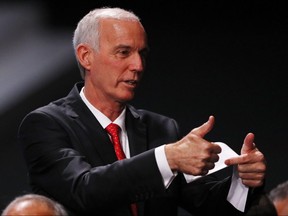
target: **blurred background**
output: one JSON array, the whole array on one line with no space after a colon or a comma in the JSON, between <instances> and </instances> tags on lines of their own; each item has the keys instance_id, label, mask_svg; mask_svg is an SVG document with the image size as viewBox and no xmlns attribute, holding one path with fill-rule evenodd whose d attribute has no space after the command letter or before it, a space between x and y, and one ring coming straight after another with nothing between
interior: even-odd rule
<instances>
[{"instance_id":1,"label":"blurred background","mask_svg":"<svg viewBox=\"0 0 288 216\"><path fill-rule=\"evenodd\" d=\"M72 35L78 21L93 8L104 6L117 6L132 10L140 17L147 32L151 50L145 75L136 97L132 104L138 108L144 108L176 118L182 128L183 135L207 120L210 114L216 117L214 129L208 134L207 139L224 142L239 153L245 135L249 132L255 132L257 146L265 154L268 166L266 188L267 192L281 182L288 180L288 152L287 114L288 84L286 76L287 72L288 42L288 10L286 1L243 1L220 3L216 1L190 1L180 0L174 1L118 1L95 1L82 0L81 2L29 1L1 0L0 5L0 137L1 144L0 157L0 210L16 196L29 191L25 164L17 142L17 129L22 119L28 112L53 100L66 95L80 78L79 72L75 61L72 46Z\"/></svg>"}]
</instances>

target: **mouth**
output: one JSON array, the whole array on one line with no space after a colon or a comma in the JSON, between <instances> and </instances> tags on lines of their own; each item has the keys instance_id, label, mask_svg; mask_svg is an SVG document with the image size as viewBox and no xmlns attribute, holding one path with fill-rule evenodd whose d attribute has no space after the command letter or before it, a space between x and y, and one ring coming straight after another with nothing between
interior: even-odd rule
<instances>
[{"instance_id":1,"label":"mouth","mask_svg":"<svg viewBox=\"0 0 288 216\"><path fill-rule=\"evenodd\" d=\"M125 80L127 81L123 81L128 85L134 87L136 87L138 83L138 81L136 80Z\"/></svg>"}]
</instances>

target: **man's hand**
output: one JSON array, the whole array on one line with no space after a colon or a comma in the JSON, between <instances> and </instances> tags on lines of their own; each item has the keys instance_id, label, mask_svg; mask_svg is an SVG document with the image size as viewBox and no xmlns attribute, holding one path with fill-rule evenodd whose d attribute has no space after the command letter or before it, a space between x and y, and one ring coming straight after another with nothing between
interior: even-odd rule
<instances>
[{"instance_id":1,"label":"man's hand","mask_svg":"<svg viewBox=\"0 0 288 216\"><path fill-rule=\"evenodd\" d=\"M227 165L237 165L237 169L239 173L239 176L242 180L243 184L249 187L258 187L262 185L263 185L266 169L266 162L263 154L257 149L255 144L254 141L254 134L252 133L248 133L244 140L244 142L241 149L241 155L238 157L234 157L226 160L225 163Z\"/></svg>"},{"instance_id":2,"label":"man's hand","mask_svg":"<svg viewBox=\"0 0 288 216\"><path fill-rule=\"evenodd\" d=\"M219 159L218 155L221 151L221 147L204 139L205 135L212 130L215 120L213 116L210 116L207 122L198 127L194 129L184 137L176 143L168 144L165 147L165 151L168 162L171 170L176 171L180 171L187 174L198 175L207 175L208 171L214 168L216 163Z\"/></svg>"}]
</instances>

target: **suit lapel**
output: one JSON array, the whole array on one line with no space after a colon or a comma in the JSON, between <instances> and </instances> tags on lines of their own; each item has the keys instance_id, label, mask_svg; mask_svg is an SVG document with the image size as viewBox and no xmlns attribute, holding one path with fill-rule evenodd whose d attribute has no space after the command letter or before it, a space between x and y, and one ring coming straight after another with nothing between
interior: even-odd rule
<instances>
[{"instance_id":1,"label":"suit lapel","mask_svg":"<svg viewBox=\"0 0 288 216\"><path fill-rule=\"evenodd\" d=\"M133 156L143 152L147 150L147 145L146 126L143 122L142 124L140 117L133 107L129 106L128 107L126 114L126 128L129 141L130 155L131 156Z\"/></svg>"},{"instance_id":2,"label":"suit lapel","mask_svg":"<svg viewBox=\"0 0 288 216\"><path fill-rule=\"evenodd\" d=\"M114 163L117 159L117 158L112 144L107 133L106 132L92 113L82 100L79 94L82 86L77 85L73 89L68 96L68 101L70 101L70 107L71 109L67 112L82 129L86 138L85 142L80 143L84 148L92 164L98 164L100 163L95 161L100 159L106 164Z\"/></svg>"},{"instance_id":3,"label":"suit lapel","mask_svg":"<svg viewBox=\"0 0 288 216\"><path fill-rule=\"evenodd\" d=\"M110 164L116 161L117 159L114 149L113 145L111 142L107 133L102 127L95 117L92 115L90 118L86 118L86 121L85 117L77 119L78 124L81 126L86 133L87 138L90 141L84 144L90 146L87 146L87 150L91 153L95 154L94 158L96 161L96 154L98 159L100 157L105 164ZM91 146L93 147L94 151L91 151ZM83 119L85 123L86 122L87 123L83 124Z\"/></svg>"},{"instance_id":4,"label":"suit lapel","mask_svg":"<svg viewBox=\"0 0 288 216\"><path fill-rule=\"evenodd\" d=\"M79 93L84 84L78 82L69 94L67 98L67 108L66 112L80 126L85 134L86 141L80 144L86 149L87 156L89 154L89 160L93 162L92 164L97 164L96 160L99 158L106 164L114 163L117 159L113 146L106 131L102 127L98 121L85 104L80 97ZM128 137L129 140L130 156L134 156L147 150L146 125L142 123L139 115L135 109L131 106L128 106L125 123Z\"/></svg>"}]
</instances>

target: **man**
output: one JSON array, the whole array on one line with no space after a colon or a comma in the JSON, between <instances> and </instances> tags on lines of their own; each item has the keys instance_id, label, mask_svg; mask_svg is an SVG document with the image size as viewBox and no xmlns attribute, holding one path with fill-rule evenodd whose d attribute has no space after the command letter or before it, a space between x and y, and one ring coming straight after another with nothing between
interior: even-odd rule
<instances>
[{"instance_id":1,"label":"man","mask_svg":"<svg viewBox=\"0 0 288 216\"><path fill-rule=\"evenodd\" d=\"M68 216L68 215L65 209L62 205L47 197L41 195L33 194L26 194L18 197L17 197L9 203L3 211L1 215L2 216Z\"/></svg>"},{"instance_id":2,"label":"man","mask_svg":"<svg viewBox=\"0 0 288 216\"><path fill-rule=\"evenodd\" d=\"M135 14L118 8L100 8L90 12L79 22L74 33L73 43L76 57L84 82L78 82L66 97L53 102L28 114L23 121L19 129L19 138L28 167L30 181L33 191L54 198L76 215L132 215L131 205L136 206L137 215L177 215L177 206L182 207L194 215L240 215L247 211L254 196L262 188L266 169L264 156L254 145L254 134L250 133L245 137L240 156L226 160L226 165L236 165L233 176L217 182L212 175L206 175L219 159L220 146L203 138L213 128L214 116L210 116L207 122L192 131L183 138L179 137L178 125L175 120L159 114L144 110L138 110L127 103L132 100L145 68L145 58L148 48L145 30ZM127 159L118 160L109 136L105 129L111 122L120 125L121 143ZM194 181L188 184L183 173L195 176L205 176Z\"/></svg>"}]
</instances>

